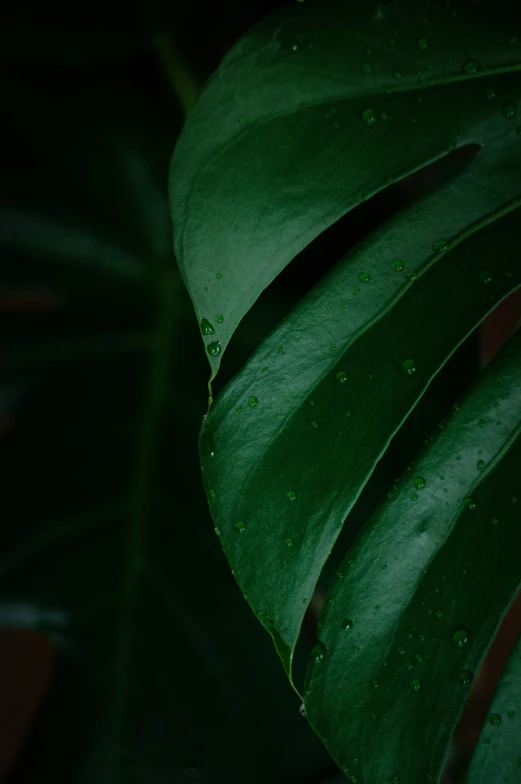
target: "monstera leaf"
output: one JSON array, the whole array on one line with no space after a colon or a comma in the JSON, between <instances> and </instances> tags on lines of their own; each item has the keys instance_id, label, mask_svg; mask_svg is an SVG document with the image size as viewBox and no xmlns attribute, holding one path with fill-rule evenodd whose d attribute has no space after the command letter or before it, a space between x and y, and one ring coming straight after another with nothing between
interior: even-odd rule
<instances>
[{"instance_id":1,"label":"monstera leaf","mask_svg":"<svg viewBox=\"0 0 521 784\"><path fill-rule=\"evenodd\" d=\"M218 534L241 589L273 640L289 677L303 618L322 570L353 507L391 441L447 360L497 303L521 284L521 266L513 244L521 212L521 137L518 108L521 97L521 38L517 38L518 12L508 3L398 2L390 3L305 3L285 10L249 32L231 51L208 84L182 134L173 157L171 200L178 260L198 318L214 379L235 327L272 280L308 244L352 208L397 181L465 146L474 154L466 167L399 211L345 255L291 311L211 405L201 433L200 451L205 487ZM521 581L517 560L520 475L521 351L519 337L458 405L459 409L382 502L349 552L323 610L304 693L307 716L339 764L359 783L436 781L472 678Z\"/></svg>"}]
</instances>

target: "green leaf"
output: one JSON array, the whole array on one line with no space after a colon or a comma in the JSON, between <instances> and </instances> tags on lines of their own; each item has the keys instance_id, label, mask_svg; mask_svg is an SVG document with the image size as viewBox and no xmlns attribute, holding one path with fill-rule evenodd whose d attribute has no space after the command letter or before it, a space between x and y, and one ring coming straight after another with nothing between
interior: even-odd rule
<instances>
[{"instance_id":1,"label":"green leaf","mask_svg":"<svg viewBox=\"0 0 521 784\"><path fill-rule=\"evenodd\" d=\"M205 344L220 342L220 351L209 352L213 378L235 327L270 282L314 238L353 207L394 181L443 156L448 150L468 144L481 145L481 151L462 179L446 190L443 213L426 211L414 233L430 243L451 239L511 199L513 188L517 196L517 174L511 163L519 150L516 118L520 92L518 73L521 67L514 9L510 3L469 5L454 14L451 5L404 0L383 6L370 3L307 3L284 10L253 29L230 51L202 94L182 134L174 154L171 172L171 207L175 225L176 255L199 320L206 318L215 326L215 334ZM388 238L389 262L408 250L406 263L415 248L412 237L407 249Z\"/></svg>"},{"instance_id":2,"label":"green leaf","mask_svg":"<svg viewBox=\"0 0 521 784\"><path fill-rule=\"evenodd\" d=\"M214 378L233 331L263 290L302 249L349 210L388 185L463 146L479 148L466 168L400 211L346 255L282 321L212 404L201 431L200 452L204 483L216 529L241 590L271 636L292 683L292 662L304 615L342 527L391 442L445 363L492 309L521 284L521 265L514 250L521 206L520 137L516 119L521 98L520 60L511 5L486 2L454 10L446 3L316 3L285 10L251 31L234 47L207 86L183 132L172 161L171 203L179 264L197 313ZM371 518L349 553L321 614L305 690L307 717L345 773L360 783L438 781L453 731L468 694L468 687L521 581L515 527L521 453L521 339L519 335L480 381Z\"/></svg>"},{"instance_id":3,"label":"green leaf","mask_svg":"<svg viewBox=\"0 0 521 784\"><path fill-rule=\"evenodd\" d=\"M391 497L377 509L344 561L320 618L316 653L310 667L306 687L306 710L311 722L329 742L329 750L345 770L360 781L426 781L429 774L438 780L451 736L469 692L468 687L486 653L499 622L521 586L521 567L517 552L519 537L519 467L521 463L521 333L519 331L434 439L392 490ZM430 752L418 754L420 746Z\"/></svg>"},{"instance_id":4,"label":"green leaf","mask_svg":"<svg viewBox=\"0 0 521 784\"><path fill-rule=\"evenodd\" d=\"M521 282L521 266L511 264L511 234L519 220L517 206L495 216L496 222L474 226L474 233L457 238L445 252L433 254L431 241L423 239L425 257L420 256L419 239L409 251L409 213L401 214L350 255L313 290L262 345L212 407L201 434L201 458L213 516L231 564L250 603L273 635L288 672L302 619L320 573L346 518L391 438L445 361L494 304ZM397 242L401 231L401 253L416 276L408 279L392 268L392 256L386 257L385 248L390 236ZM489 248L494 250L492 281L483 283L483 272L490 261ZM244 535L236 536L238 520L245 524ZM358 280L363 273L370 275L367 284ZM451 313L451 319L442 321L443 313Z\"/></svg>"},{"instance_id":5,"label":"green leaf","mask_svg":"<svg viewBox=\"0 0 521 784\"><path fill-rule=\"evenodd\" d=\"M480 736L467 779L468 784L483 784L492 780L498 784L508 784L518 779L521 766L520 746L521 726L520 708L521 704L521 681L519 676L521 669L521 639L518 639L501 679Z\"/></svg>"}]
</instances>

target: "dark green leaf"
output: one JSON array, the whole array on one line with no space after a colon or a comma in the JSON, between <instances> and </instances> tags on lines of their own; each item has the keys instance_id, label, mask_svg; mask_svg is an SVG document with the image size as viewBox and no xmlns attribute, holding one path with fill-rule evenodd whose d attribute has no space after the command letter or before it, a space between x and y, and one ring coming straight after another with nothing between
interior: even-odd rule
<instances>
[{"instance_id":1,"label":"dark green leaf","mask_svg":"<svg viewBox=\"0 0 521 784\"><path fill-rule=\"evenodd\" d=\"M312 661L306 687L306 709L311 722L329 742L329 750L346 772L364 782L392 780L395 775L401 782L426 781L429 774L437 780L454 728L469 691L468 686L485 655L498 624L521 585L521 565L518 555L519 529L519 467L521 463L521 331L463 401L434 440L394 487L390 499L381 505L347 555L320 619L318 650L324 653ZM345 617L353 622L346 630ZM418 755L419 747L430 751Z\"/></svg>"},{"instance_id":2,"label":"dark green leaf","mask_svg":"<svg viewBox=\"0 0 521 784\"><path fill-rule=\"evenodd\" d=\"M203 93L177 145L171 169L172 203L178 260L199 320L224 316L211 342L220 341L220 353L210 353L213 376L237 324L269 283L317 235L361 201L451 149L470 143L483 146L464 178L446 191L442 212L426 210L414 232L430 243L451 239L511 199L519 178L511 162L519 153L520 139L516 134L520 60L519 47L513 39L516 12L511 3L494 3L468 4L454 15L451 5L404 0L387 5L340 2L307 3L287 9L249 32L231 51ZM406 252L408 264L415 241L406 248L387 239L389 262Z\"/></svg>"},{"instance_id":3,"label":"dark green leaf","mask_svg":"<svg viewBox=\"0 0 521 784\"><path fill-rule=\"evenodd\" d=\"M509 784L518 780L521 774L521 756L520 752L521 728L521 639L518 640L505 669L482 730L467 779L468 784L485 784L492 781L498 784Z\"/></svg>"}]
</instances>

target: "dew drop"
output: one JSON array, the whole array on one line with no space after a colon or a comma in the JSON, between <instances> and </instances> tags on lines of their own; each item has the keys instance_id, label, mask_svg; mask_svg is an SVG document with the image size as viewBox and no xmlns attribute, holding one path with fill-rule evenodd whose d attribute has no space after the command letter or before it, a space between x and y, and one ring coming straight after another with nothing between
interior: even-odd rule
<instances>
[{"instance_id":1,"label":"dew drop","mask_svg":"<svg viewBox=\"0 0 521 784\"><path fill-rule=\"evenodd\" d=\"M395 70L393 73L393 77L398 80L402 78L402 72L399 70Z\"/></svg>"},{"instance_id":2,"label":"dew drop","mask_svg":"<svg viewBox=\"0 0 521 784\"><path fill-rule=\"evenodd\" d=\"M397 650L400 655L404 655L406 651L406 648L402 645L401 645L397 647Z\"/></svg>"},{"instance_id":3,"label":"dew drop","mask_svg":"<svg viewBox=\"0 0 521 784\"><path fill-rule=\"evenodd\" d=\"M446 251L448 247L448 243L446 239L441 239L434 243L434 250L439 253Z\"/></svg>"},{"instance_id":4,"label":"dew drop","mask_svg":"<svg viewBox=\"0 0 521 784\"><path fill-rule=\"evenodd\" d=\"M402 371L407 375L411 375L416 372L417 368L416 360L412 359L405 359L401 364Z\"/></svg>"},{"instance_id":5,"label":"dew drop","mask_svg":"<svg viewBox=\"0 0 521 784\"><path fill-rule=\"evenodd\" d=\"M494 88L492 87L488 87L485 92L487 98L491 100L495 98L496 97L496 93Z\"/></svg>"},{"instance_id":6,"label":"dew drop","mask_svg":"<svg viewBox=\"0 0 521 784\"><path fill-rule=\"evenodd\" d=\"M242 535L246 529L246 523L243 521L239 521L235 523L235 529L237 533L241 533Z\"/></svg>"},{"instance_id":7,"label":"dew drop","mask_svg":"<svg viewBox=\"0 0 521 784\"><path fill-rule=\"evenodd\" d=\"M485 420L482 418L478 421L479 427L483 428L485 425Z\"/></svg>"},{"instance_id":8,"label":"dew drop","mask_svg":"<svg viewBox=\"0 0 521 784\"><path fill-rule=\"evenodd\" d=\"M417 493L413 493L410 495L410 499L414 501L418 500L418 496Z\"/></svg>"},{"instance_id":9,"label":"dew drop","mask_svg":"<svg viewBox=\"0 0 521 784\"><path fill-rule=\"evenodd\" d=\"M295 501L296 499L296 494L295 492L290 490L286 494L286 498L291 501Z\"/></svg>"},{"instance_id":10,"label":"dew drop","mask_svg":"<svg viewBox=\"0 0 521 784\"><path fill-rule=\"evenodd\" d=\"M465 646L468 642L469 637L467 629L458 629L454 634L452 638L452 642L456 647L460 648Z\"/></svg>"},{"instance_id":11,"label":"dew drop","mask_svg":"<svg viewBox=\"0 0 521 784\"><path fill-rule=\"evenodd\" d=\"M244 114L240 116L238 120L239 124L244 125L248 124L249 120L248 116L245 114Z\"/></svg>"},{"instance_id":12,"label":"dew drop","mask_svg":"<svg viewBox=\"0 0 521 784\"><path fill-rule=\"evenodd\" d=\"M253 408L257 406L258 400L255 396L250 396L248 399L247 403L250 408Z\"/></svg>"},{"instance_id":13,"label":"dew drop","mask_svg":"<svg viewBox=\"0 0 521 784\"><path fill-rule=\"evenodd\" d=\"M304 719L307 715L305 705L302 703L299 708L299 712L300 716L304 717ZM303 0L296 0L301 2Z\"/></svg>"},{"instance_id":14,"label":"dew drop","mask_svg":"<svg viewBox=\"0 0 521 784\"><path fill-rule=\"evenodd\" d=\"M336 374L336 378L338 382L342 384L346 383L347 379L347 373L344 371L340 371Z\"/></svg>"},{"instance_id":15,"label":"dew drop","mask_svg":"<svg viewBox=\"0 0 521 784\"><path fill-rule=\"evenodd\" d=\"M366 73L370 73L372 69L370 64L368 63L364 63L362 67L362 70Z\"/></svg>"},{"instance_id":16,"label":"dew drop","mask_svg":"<svg viewBox=\"0 0 521 784\"><path fill-rule=\"evenodd\" d=\"M421 686L421 682L419 678L415 678L410 681L410 685L413 691L418 692Z\"/></svg>"},{"instance_id":17,"label":"dew drop","mask_svg":"<svg viewBox=\"0 0 521 784\"><path fill-rule=\"evenodd\" d=\"M200 322L200 326L202 334L205 335L210 335L215 333L214 327L212 325L209 320L205 318L201 318Z\"/></svg>"},{"instance_id":18,"label":"dew drop","mask_svg":"<svg viewBox=\"0 0 521 784\"><path fill-rule=\"evenodd\" d=\"M417 45L420 50L424 51L426 50L428 46L428 42L426 38L422 37L417 40Z\"/></svg>"},{"instance_id":19,"label":"dew drop","mask_svg":"<svg viewBox=\"0 0 521 784\"><path fill-rule=\"evenodd\" d=\"M312 659L315 663L319 663L323 661L325 657L326 651L324 644L319 642L313 647L311 655Z\"/></svg>"},{"instance_id":20,"label":"dew drop","mask_svg":"<svg viewBox=\"0 0 521 784\"><path fill-rule=\"evenodd\" d=\"M217 279L221 279L222 277L222 273L218 272L217 274L216 272L216 277Z\"/></svg>"},{"instance_id":21,"label":"dew drop","mask_svg":"<svg viewBox=\"0 0 521 784\"><path fill-rule=\"evenodd\" d=\"M422 477L417 477L414 482L414 486L418 489L420 489L424 488L426 483L424 478Z\"/></svg>"},{"instance_id":22,"label":"dew drop","mask_svg":"<svg viewBox=\"0 0 521 784\"><path fill-rule=\"evenodd\" d=\"M368 282L370 278L370 276L368 273L364 272L365 273L361 273L360 278L361 281L364 282Z\"/></svg>"},{"instance_id":23,"label":"dew drop","mask_svg":"<svg viewBox=\"0 0 521 784\"><path fill-rule=\"evenodd\" d=\"M414 667L414 666L412 662L406 662L406 665L405 665L408 671L412 670Z\"/></svg>"},{"instance_id":24,"label":"dew drop","mask_svg":"<svg viewBox=\"0 0 521 784\"><path fill-rule=\"evenodd\" d=\"M502 108L502 113L505 118L511 119L515 116L517 112L517 108L516 104L512 103L506 103Z\"/></svg>"},{"instance_id":25,"label":"dew drop","mask_svg":"<svg viewBox=\"0 0 521 784\"><path fill-rule=\"evenodd\" d=\"M360 118L368 125L373 125L376 121L376 114L372 108L367 108L369 109L364 110Z\"/></svg>"},{"instance_id":26,"label":"dew drop","mask_svg":"<svg viewBox=\"0 0 521 784\"><path fill-rule=\"evenodd\" d=\"M393 264L393 269L398 272L403 270L405 265L404 264L403 260L399 259L397 259Z\"/></svg>"},{"instance_id":27,"label":"dew drop","mask_svg":"<svg viewBox=\"0 0 521 784\"><path fill-rule=\"evenodd\" d=\"M352 293L356 296L357 295L360 293L360 289L358 288L354 288Z\"/></svg>"},{"instance_id":28,"label":"dew drop","mask_svg":"<svg viewBox=\"0 0 521 784\"><path fill-rule=\"evenodd\" d=\"M346 630L352 628L354 622L350 619L344 619L341 624L341 628L342 630Z\"/></svg>"},{"instance_id":29,"label":"dew drop","mask_svg":"<svg viewBox=\"0 0 521 784\"><path fill-rule=\"evenodd\" d=\"M470 510L474 510L476 507L476 503L474 499L470 496L468 496L465 500L465 504L466 508Z\"/></svg>"},{"instance_id":30,"label":"dew drop","mask_svg":"<svg viewBox=\"0 0 521 784\"><path fill-rule=\"evenodd\" d=\"M490 715L489 719L489 723L496 726L500 724L501 722L501 715L497 713L494 713Z\"/></svg>"},{"instance_id":31,"label":"dew drop","mask_svg":"<svg viewBox=\"0 0 521 784\"><path fill-rule=\"evenodd\" d=\"M479 278L480 282L486 285L490 284L492 281L492 273L488 270L484 270L479 274Z\"/></svg>"},{"instance_id":32,"label":"dew drop","mask_svg":"<svg viewBox=\"0 0 521 784\"><path fill-rule=\"evenodd\" d=\"M217 315L216 318L217 323L222 323L224 319L223 315Z\"/></svg>"},{"instance_id":33,"label":"dew drop","mask_svg":"<svg viewBox=\"0 0 521 784\"><path fill-rule=\"evenodd\" d=\"M208 492L208 493L211 498L215 498L216 494L216 493L214 489L210 489Z\"/></svg>"},{"instance_id":34,"label":"dew drop","mask_svg":"<svg viewBox=\"0 0 521 784\"><path fill-rule=\"evenodd\" d=\"M511 710L507 712L507 717L511 720L513 720L514 719L516 715L515 711Z\"/></svg>"},{"instance_id":35,"label":"dew drop","mask_svg":"<svg viewBox=\"0 0 521 784\"><path fill-rule=\"evenodd\" d=\"M461 684L465 686L469 686L471 683L473 679L473 674L469 671L464 670L459 673L458 679Z\"/></svg>"},{"instance_id":36,"label":"dew drop","mask_svg":"<svg viewBox=\"0 0 521 784\"><path fill-rule=\"evenodd\" d=\"M378 689L380 685L380 683L378 679L373 679L371 683L371 684L374 689Z\"/></svg>"},{"instance_id":37,"label":"dew drop","mask_svg":"<svg viewBox=\"0 0 521 784\"><path fill-rule=\"evenodd\" d=\"M215 357L217 357L221 352L221 346L220 341L216 341L209 343L207 346L207 350L210 356Z\"/></svg>"},{"instance_id":38,"label":"dew drop","mask_svg":"<svg viewBox=\"0 0 521 784\"><path fill-rule=\"evenodd\" d=\"M482 460L478 460L476 464L477 469L481 471L485 466L485 461L481 459Z\"/></svg>"},{"instance_id":39,"label":"dew drop","mask_svg":"<svg viewBox=\"0 0 521 784\"><path fill-rule=\"evenodd\" d=\"M236 405L236 412L240 413L242 410L242 405L238 405L237 407Z\"/></svg>"},{"instance_id":40,"label":"dew drop","mask_svg":"<svg viewBox=\"0 0 521 784\"><path fill-rule=\"evenodd\" d=\"M464 73L468 74L472 74L476 73L479 69L479 66L477 62L473 60L469 60L464 64L463 69Z\"/></svg>"},{"instance_id":41,"label":"dew drop","mask_svg":"<svg viewBox=\"0 0 521 784\"><path fill-rule=\"evenodd\" d=\"M291 547L293 546L293 542L292 538L288 537L289 538L285 538L284 541L287 547Z\"/></svg>"}]
</instances>

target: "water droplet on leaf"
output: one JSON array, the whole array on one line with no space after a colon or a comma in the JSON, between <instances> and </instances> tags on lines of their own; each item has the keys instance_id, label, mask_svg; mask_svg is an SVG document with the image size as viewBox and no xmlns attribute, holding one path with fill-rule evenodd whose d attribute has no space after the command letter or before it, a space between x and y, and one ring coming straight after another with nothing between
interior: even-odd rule
<instances>
[{"instance_id":1,"label":"water droplet on leaf","mask_svg":"<svg viewBox=\"0 0 521 784\"><path fill-rule=\"evenodd\" d=\"M221 352L221 346L220 341L216 341L209 343L207 346L207 350L210 356L215 357L217 357Z\"/></svg>"},{"instance_id":2,"label":"water droplet on leaf","mask_svg":"<svg viewBox=\"0 0 521 784\"><path fill-rule=\"evenodd\" d=\"M416 372L417 368L416 360L412 359L408 359L401 362L401 367L404 373L411 375Z\"/></svg>"},{"instance_id":3,"label":"water droplet on leaf","mask_svg":"<svg viewBox=\"0 0 521 784\"><path fill-rule=\"evenodd\" d=\"M258 400L255 396L250 396L248 399L247 403L250 408L253 408L257 406Z\"/></svg>"},{"instance_id":4,"label":"water droplet on leaf","mask_svg":"<svg viewBox=\"0 0 521 784\"><path fill-rule=\"evenodd\" d=\"M376 115L373 109L369 108L365 110L364 110L361 116L362 119L366 124L371 125L375 123L376 121Z\"/></svg>"},{"instance_id":5,"label":"water droplet on leaf","mask_svg":"<svg viewBox=\"0 0 521 784\"><path fill-rule=\"evenodd\" d=\"M502 111L504 117L508 119L512 119L515 115L517 111L517 107L516 104L512 103L508 103L503 106Z\"/></svg>"},{"instance_id":6,"label":"water droplet on leaf","mask_svg":"<svg viewBox=\"0 0 521 784\"><path fill-rule=\"evenodd\" d=\"M288 491L286 494L287 499L291 501L297 500L296 499L296 493L293 491Z\"/></svg>"},{"instance_id":7,"label":"water droplet on leaf","mask_svg":"<svg viewBox=\"0 0 521 784\"><path fill-rule=\"evenodd\" d=\"M246 523L242 521L239 521L235 523L235 529L237 533L241 533L242 534L246 529Z\"/></svg>"},{"instance_id":8,"label":"water droplet on leaf","mask_svg":"<svg viewBox=\"0 0 521 784\"><path fill-rule=\"evenodd\" d=\"M210 335L215 333L215 331L212 325L209 321L209 320L205 318L201 318L200 322L200 326L202 334L205 335Z\"/></svg>"},{"instance_id":9,"label":"water droplet on leaf","mask_svg":"<svg viewBox=\"0 0 521 784\"><path fill-rule=\"evenodd\" d=\"M347 373L344 371L339 371L336 375L336 379L342 384L346 382L347 380Z\"/></svg>"},{"instance_id":10,"label":"water droplet on leaf","mask_svg":"<svg viewBox=\"0 0 521 784\"><path fill-rule=\"evenodd\" d=\"M497 713L494 713L490 715L489 719L489 723L496 726L500 724L501 722L501 715Z\"/></svg>"},{"instance_id":11,"label":"water droplet on leaf","mask_svg":"<svg viewBox=\"0 0 521 784\"><path fill-rule=\"evenodd\" d=\"M456 647L460 648L465 646L468 642L469 637L467 629L458 629L454 634L452 638L452 642Z\"/></svg>"},{"instance_id":12,"label":"water droplet on leaf","mask_svg":"<svg viewBox=\"0 0 521 784\"><path fill-rule=\"evenodd\" d=\"M420 679L416 678L410 681L410 685L414 692L415 691L419 691L420 687L421 687L421 683Z\"/></svg>"},{"instance_id":13,"label":"water droplet on leaf","mask_svg":"<svg viewBox=\"0 0 521 784\"><path fill-rule=\"evenodd\" d=\"M352 628L353 624L353 621L349 619L344 619L341 624L341 628L342 630L346 630Z\"/></svg>"},{"instance_id":14,"label":"water droplet on leaf","mask_svg":"<svg viewBox=\"0 0 521 784\"><path fill-rule=\"evenodd\" d=\"M471 683L473 679L473 674L469 671L464 670L460 672L458 678L460 683L465 686L469 686Z\"/></svg>"}]
</instances>

